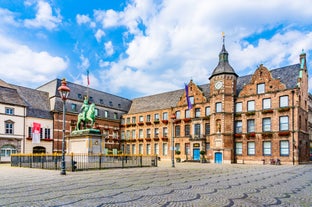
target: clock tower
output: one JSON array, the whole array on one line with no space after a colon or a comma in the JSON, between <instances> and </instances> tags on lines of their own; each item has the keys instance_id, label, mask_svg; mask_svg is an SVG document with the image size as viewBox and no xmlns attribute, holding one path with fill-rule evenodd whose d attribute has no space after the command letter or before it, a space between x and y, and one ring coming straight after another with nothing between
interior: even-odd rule
<instances>
[{"instance_id":1,"label":"clock tower","mask_svg":"<svg viewBox=\"0 0 312 207\"><path fill-rule=\"evenodd\" d=\"M211 129L210 134L210 149L209 153L213 159L212 162L217 163L232 163L234 160L234 119L236 90L237 80L238 75L236 74L234 70L229 63L228 58L228 53L225 48L224 39L224 34L223 37L223 43L221 52L219 54L219 62L217 66L214 70L209 78L210 82L210 109L211 107L210 125Z\"/></svg>"}]
</instances>

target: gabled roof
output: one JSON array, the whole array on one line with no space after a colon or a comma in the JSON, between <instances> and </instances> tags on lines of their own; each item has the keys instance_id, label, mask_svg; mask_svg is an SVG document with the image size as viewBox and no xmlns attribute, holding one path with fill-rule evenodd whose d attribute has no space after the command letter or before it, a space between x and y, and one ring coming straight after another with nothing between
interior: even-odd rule
<instances>
[{"instance_id":1,"label":"gabled roof","mask_svg":"<svg viewBox=\"0 0 312 207\"><path fill-rule=\"evenodd\" d=\"M14 105L25 107L26 105L23 99L21 98L16 89L11 86L5 82L1 80L0 81L0 103Z\"/></svg>"},{"instance_id":2,"label":"gabled roof","mask_svg":"<svg viewBox=\"0 0 312 207\"><path fill-rule=\"evenodd\" d=\"M131 107L128 113L131 114L146 112L156 110L167 109L171 107L175 107L179 101L184 92L184 89L173 91L139 98L133 99ZM271 70L272 77L276 79L280 79L280 81L286 85L286 89L291 89L296 88L297 84L297 79L299 72L300 68L300 64L291 65ZM237 77L237 87L236 96L243 88L247 84L251 81L252 75L245 75L247 76ZM199 86L203 92L205 97L209 100L210 92L210 84L204 84Z\"/></svg>"},{"instance_id":3,"label":"gabled roof","mask_svg":"<svg viewBox=\"0 0 312 207\"><path fill-rule=\"evenodd\" d=\"M129 109L131 104L131 100L104 92L84 86L77 84L69 82L67 82L67 85L70 89L70 93L68 99L70 100L74 100L80 102L84 101L84 95L85 97L88 93L89 98L89 101L96 104L96 106L100 106L109 108L120 111L127 112ZM49 92L49 96L52 97L60 97L59 93L57 89L61 84L61 80L59 79L55 79L39 87L38 90ZM61 101L57 100L52 108L54 109L52 110L62 110L62 105ZM91 96L93 100L90 100Z\"/></svg>"},{"instance_id":4,"label":"gabled roof","mask_svg":"<svg viewBox=\"0 0 312 207\"><path fill-rule=\"evenodd\" d=\"M33 89L15 85L12 85L12 87L16 88L17 91L24 101L27 107L26 114L26 116L47 119L51 119L53 118L51 112L50 114L50 109L49 94L46 92L41 91Z\"/></svg>"}]
</instances>

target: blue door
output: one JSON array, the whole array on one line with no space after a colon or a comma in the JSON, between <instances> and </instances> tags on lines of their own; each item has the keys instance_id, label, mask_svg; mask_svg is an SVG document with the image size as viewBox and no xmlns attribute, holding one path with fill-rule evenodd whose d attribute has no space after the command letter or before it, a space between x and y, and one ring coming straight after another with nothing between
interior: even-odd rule
<instances>
[{"instance_id":1,"label":"blue door","mask_svg":"<svg viewBox=\"0 0 312 207\"><path fill-rule=\"evenodd\" d=\"M200 149L193 149L193 159L196 160L200 160Z\"/></svg>"},{"instance_id":2,"label":"blue door","mask_svg":"<svg viewBox=\"0 0 312 207\"><path fill-rule=\"evenodd\" d=\"M220 164L222 163L222 153L220 152L216 152L215 155L215 163Z\"/></svg>"}]
</instances>

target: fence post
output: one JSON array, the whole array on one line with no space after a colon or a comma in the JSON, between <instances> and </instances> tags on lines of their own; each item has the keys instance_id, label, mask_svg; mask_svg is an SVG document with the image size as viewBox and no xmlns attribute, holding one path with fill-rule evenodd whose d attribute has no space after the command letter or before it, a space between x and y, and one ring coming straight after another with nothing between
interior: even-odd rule
<instances>
[{"instance_id":1,"label":"fence post","mask_svg":"<svg viewBox=\"0 0 312 207\"><path fill-rule=\"evenodd\" d=\"M58 159L57 154L55 152L53 155L55 163L55 170L57 170L57 165L58 161L57 163Z\"/></svg>"},{"instance_id":2,"label":"fence post","mask_svg":"<svg viewBox=\"0 0 312 207\"><path fill-rule=\"evenodd\" d=\"M33 156L31 155L29 155L29 167L32 168L32 166Z\"/></svg>"},{"instance_id":3,"label":"fence post","mask_svg":"<svg viewBox=\"0 0 312 207\"><path fill-rule=\"evenodd\" d=\"M140 155L140 167L142 167L143 166L142 161L142 155Z\"/></svg>"},{"instance_id":4,"label":"fence post","mask_svg":"<svg viewBox=\"0 0 312 207\"><path fill-rule=\"evenodd\" d=\"M99 169L101 169L102 157L102 153L100 153L99 156Z\"/></svg>"},{"instance_id":5,"label":"fence post","mask_svg":"<svg viewBox=\"0 0 312 207\"><path fill-rule=\"evenodd\" d=\"M44 157L42 153L41 158L41 168L44 169L44 159L43 161Z\"/></svg>"},{"instance_id":6,"label":"fence post","mask_svg":"<svg viewBox=\"0 0 312 207\"><path fill-rule=\"evenodd\" d=\"M23 156L19 155L19 165L21 168L22 164L22 157Z\"/></svg>"},{"instance_id":7,"label":"fence post","mask_svg":"<svg viewBox=\"0 0 312 207\"><path fill-rule=\"evenodd\" d=\"M120 157L122 158L122 168L124 168L124 160L125 156Z\"/></svg>"}]
</instances>

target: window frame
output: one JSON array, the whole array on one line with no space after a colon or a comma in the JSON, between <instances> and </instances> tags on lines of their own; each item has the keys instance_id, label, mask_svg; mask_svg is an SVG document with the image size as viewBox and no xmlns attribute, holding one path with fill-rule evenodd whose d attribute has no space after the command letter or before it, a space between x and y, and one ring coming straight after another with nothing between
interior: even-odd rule
<instances>
[{"instance_id":1,"label":"window frame","mask_svg":"<svg viewBox=\"0 0 312 207\"><path fill-rule=\"evenodd\" d=\"M255 111L255 100L249 100L251 101L247 101L247 111Z\"/></svg>"},{"instance_id":2,"label":"window frame","mask_svg":"<svg viewBox=\"0 0 312 207\"><path fill-rule=\"evenodd\" d=\"M14 108L10 107L5 107L5 114L8 115L14 115Z\"/></svg>"},{"instance_id":3,"label":"window frame","mask_svg":"<svg viewBox=\"0 0 312 207\"><path fill-rule=\"evenodd\" d=\"M272 124L271 119L270 117L266 117L262 119L262 132L271 132L272 130ZM268 123L265 122L269 121L268 122ZM267 129L268 128L270 129Z\"/></svg>"},{"instance_id":4,"label":"window frame","mask_svg":"<svg viewBox=\"0 0 312 207\"><path fill-rule=\"evenodd\" d=\"M14 122L10 121L5 121L5 134L14 134Z\"/></svg>"},{"instance_id":5,"label":"window frame","mask_svg":"<svg viewBox=\"0 0 312 207\"><path fill-rule=\"evenodd\" d=\"M247 142L247 155L252 156L254 156L256 152L256 145L254 141L249 141L251 142ZM250 144L253 144L253 146L250 146Z\"/></svg>"},{"instance_id":6,"label":"window frame","mask_svg":"<svg viewBox=\"0 0 312 207\"><path fill-rule=\"evenodd\" d=\"M280 96L279 99L279 106L280 108L285 107L289 107L289 96L287 95L283 95L285 96ZM287 103L288 104L285 103L286 101Z\"/></svg>"},{"instance_id":7,"label":"window frame","mask_svg":"<svg viewBox=\"0 0 312 207\"><path fill-rule=\"evenodd\" d=\"M200 118L201 113L200 108L195 108L195 118Z\"/></svg>"},{"instance_id":8,"label":"window frame","mask_svg":"<svg viewBox=\"0 0 312 207\"><path fill-rule=\"evenodd\" d=\"M240 134L242 133L242 120L238 120L234 122L235 124L235 133Z\"/></svg>"},{"instance_id":9,"label":"window frame","mask_svg":"<svg viewBox=\"0 0 312 207\"><path fill-rule=\"evenodd\" d=\"M205 108L205 114L206 116L210 116L211 110L209 106Z\"/></svg>"},{"instance_id":10,"label":"window frame","mask_svg":"<svg viewBox=\"0 0 312 207\"><path fill-rule=\"evenodd\" d=\"M263 156L271 156L272 152L272 145L271 141L263 141L262 145L263 147ZM269 146L264 146L267 145Z\"/></svg>"},{"instance_id":11,"label":"window frame","mask_svg":"<svg viewBox=\"0 0 312 207\"><path fill-rule=\"evenodd\" d=\"M247 133L255 132L255 119L248 119L247 122ZM253 125L250 124L253 123ZM251 128L252 127L254 128Z\"/></svg>"},{"instance_id":12,"label":"window frame","mask_svg":"<svg viewBox=\"0 0 312 207\"><path fill-rule=\"evenodd\" d=\"M243 109L243 103L241 102L239 102L235 104L235 112L238 113L242 112L243 111L242 107Z\"/></svg>"},{"instance_id":13,"label":"window frame","mask_svg":"<svg viewBox=\"0 0 312 207\"><path fill-rule=\"evenodd\" d=\"M257 84L257 94L264 94L265 92L265 83L261 83Z\"/></svg>"},{"instance_id":14,"label":"window frame","mask_svg":"<svg viewBox=\"0 0 312 207\"><path fill-rule=\"evenodd\" d=\"M289 117L287 116L280 116L279 119L279 131L289 131ZM285 121L286 122L282 122L283 117L284 118L287 118L287 122Z\"/></svg>"},{"instance_id":15,"label":"window frame","mask_svg":"<svg viewBox=\"0 0 312 207\"><path fill-rule=\"evenodd\" d=\"M184 117L186 118L190 118L191 117L190 112L189 108L188 110L187 108L185 111Z\"/></svg>"},{"instance_id":16,"label":"window frame","mask_svg":"<svg viewBox=\"0 0 312 207\"><path fill-rule=\"evenodd\" d=\"M222 112L222 102L216 102L215 105L215 112L218 113Z\"/></svg>"},{"instance_id":17,"label":"window frame","mask_svg":"<svg viewBox=\"0 0 312 207\"><path fill-rule=\"evenodd\" d=\"M289 145L289 141L287 140L280 140L279 146L280 148L280 156L289 156L290 152ZM282 146L284 145L281 143L285 143L286 144L287 142L287 147L286 145Z\"/></svg>"},{"instance_id":18,"label":"window frame","mask_svg":"<svg viewBox=\"0 0 312 207\"><path fill-rule=\"evenodd\" d=\"M263 99L262 100L262 108L263 110L267 109L271 109L271 98L265 98Z\"/></svg>"},{"instance_id":19,"label":"window frame","mask_svg":"<svg viewBox=\"0 0 312 207\"><path fill-rule=\"evenodd\" d=\"M191 125L187 124L185 125L184 126L184 135L186 136L190 136L191 135L190 130L190 126Z\"/></svg>"},{"instance_id":20,"label":"window frame","mask_svg":"<svg viewBox=\"0 0 312 207\"><path fill-rule=\"evenodd\" d=\"M235 142L235 154L238 155L242 155L243 153L243 147L242 149L243 143L241 142Z\"/></svg>"}]
</instances>

